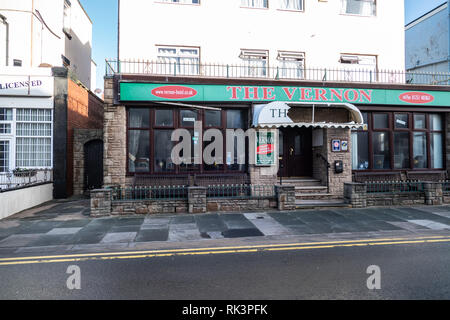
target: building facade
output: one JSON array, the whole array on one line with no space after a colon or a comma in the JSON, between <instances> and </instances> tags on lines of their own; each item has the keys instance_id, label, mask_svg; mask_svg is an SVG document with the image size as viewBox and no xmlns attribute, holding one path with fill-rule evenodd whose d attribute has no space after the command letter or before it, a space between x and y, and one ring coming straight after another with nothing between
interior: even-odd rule
<instances>
[{"instance_id":1,"label":"building facade","mask_svg":"<svg viewBox=\"0 0 450 320\"><path fill-rule=\"evenodd\" d=\"M95 63L91 63L92 51L92 22L78 0L56 0L52 1L40 0L25 0L21 1L3 0L0 5L0 67L11 67L36 68L41 66L60 67L67 66L73 78L78 80L87 88L93 91L96 83L92 79L91 70L95 67Z\"/></svg>"},{"instance_id":2,"label":"building facade","mask_svg":"<svg viewBox=\"0 0 450 320\"><path fill-rule=\"evenodd\" d=\"M447 73L450 72L450 3L446 1L434 9L420 17L409 23L405 27L406 55L406 69L417 72L432 72L436 73L441 72Z\"/></svg>"},{"instance_id":3,"label":"building facade","mask_svg":"<svg viewBox=\"0 0 450 320\"><path fill-rule=\"evenodd\" d=\"M419 178L423 175L444 178L448 167L445 146L448 112L450 108L448 86L431 85L431 77L416 78L413 86L410 78L415 75L404 71L404 48L403 5L401 1L366 0L320 1L307 0L289 1L179 1L119 1L119 59L108 62L105 82L104 151L104 186L127 186L139 184L164 184L187 183L201 185L221 184L294 185L299 203L310 200L343 198L345 182L357 181ZM154 30L146 41L134 41L133 35L143 29ZM176 147L183 143L188 146L181 151ZM242 131L248 135L239 143Z\"/></svg>"}]
</instances>

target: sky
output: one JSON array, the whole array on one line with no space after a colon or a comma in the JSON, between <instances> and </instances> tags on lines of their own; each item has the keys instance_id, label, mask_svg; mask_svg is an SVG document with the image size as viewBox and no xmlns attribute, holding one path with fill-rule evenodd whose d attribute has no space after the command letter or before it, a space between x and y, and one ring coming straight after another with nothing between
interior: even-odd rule
<instances>
[{"instance_id":1,"label":"sky","mask_svg":"<svg viewBox=\"0 0 450 320\"><path fill-rule=\"evenodd\" d=\"M80 0L80 1L93 22L93 59L97 65L97 88L103 89L103 79L105 72L105 59L110 58L117 58L117 0ZM445 2L445 0L405 0L405 24L410 22ZM402 1L400 0L389 0L392 1ZM222 2L227 0L218 0Z\"/></svg>"}]
</instances>

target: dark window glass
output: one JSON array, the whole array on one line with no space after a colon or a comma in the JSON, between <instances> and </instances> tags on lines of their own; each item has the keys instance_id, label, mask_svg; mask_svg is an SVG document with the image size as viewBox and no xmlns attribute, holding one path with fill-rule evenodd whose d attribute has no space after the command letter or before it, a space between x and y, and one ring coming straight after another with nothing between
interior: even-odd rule
<instances>
[{"instance_id":1,"label":"dark window glass","mask_svg":"<svg viewBox=\"0 0 450 320\"><path fill-rule=\"evenodd\" d=\"M426 133L424 132L414 132L413 147L413 156L414 168L426 168L428 167L427 160L427 142Z\"/></svg>"},{"instance_id":2,"label":"dark window glass","mask_svg":"<svg viewBox=\"0 0 450 320\"><path fill-rule=\"evenodd\" d=\"M128 127L131 128L149 128L149 109L131 109L129 110L128 123Z\"/></svg>"},{"instance_id":3,"label":"dark window glass","mask_svg":"<svg viewBox=\"0 0 450 320\"><path fill-rule=\"evenodd\" d=\"M395 122L394 124L396 129L405 129L409 128L408 118L408 114L395 114L394 119L395 117Z\"/></svg>"},{"instance_id":4,"label":"dark window glass","mask_svg":"<svg viewBox=\"0 0 450 320\"><path fill-rule=\"evenodd\" d=\"M163 126L172 127L173 125L173 111L171 110L155 110L155 125L158 126Z\"/></svg>"},{"instance_id":5,"label":"dark window glass","mask_svg":"<svg viewBox=\"0 0 450 320\"><path fill-rule=\"evenodd\" d=\"M128 166L129 172L149 172L150 168L150 159L149 136L149 132L144 130L128 130Z\"/></svg>"},{"instance_id":6,"label":"dark window glass","mask_svg":"<svg viewBox=\"0 0 450 320\"><path fill-rule=\"evenodd\" d=\"M388 114L381 114L375 113L374 115L373 113L374 125L374 129L384 129L389 127L388 120Z\"/></svg>"},{"instance_id":7,"label":"dark window glass","mask_svg":"<svg viewBox=\"0 0 450 320\"><path fill-rule=\"evenodd\" d=\"M154 172L169 172L174 171L175 168L171 158L171 153L173 145L171 138L172 130L154 130L154 146L155 144L154 151L155 152L154 159Z\"/></svg>"},{"instance_id":8,"label":"dark window glass","mask_svg":"<svg viewBox=\"0 0 450 320\"><path fill-rule=\"evenodd\" d=\"M199 120L198 119L198 112L195 110L180 110L180 118L181 126L184 127L194 127L195 121Z\"/></svg>"},{"instance_id":9,"label":"dark window glass","mask_svg":"<svg viewBox=\"0 0 450 320\"><path fill-rule=\"evenodd\" d=\"M364 124L368 124L368 113L366 112L362 112L363 120Z\"/></svg>"},{"instance_id":10,"label":"dark window glass","mask_svg":"<svg viewBox=\"0 0 450 320\"><path fill-rule=\"evenodd\" d=\"M12 109L0 108L0 121L12 121L13 115L13 111Z\"/></svg>"},{"instance_id":11,"label":"dark window glass","mask_svg":"<svg viewBox=\"0 0 450 320\"><path fill-rule=\"evenodd\" d=\"M234 156L235 157L231 158L231 155L226 154L226 162L229 163L231 162L233 164L227 165L228 169L228 170L235 171L243 171L245 170L245 163L246 163L245 159L242 159L244 163L244 164L239 164L238 144L238 137L234 137L234 153L233 151ZM246 145L245 141L243 145Z\"/></svg>"},{"instance_id":12,"label":"dark window glass","mask_svg":"<svg viewBox=\"0 0 450 320\"><path fill-rule=\"evenodd\" d=\"M296 135L294 139L294 147L295 151L294 151L296 156L298 156L302 155L302 136L300 135Z\"/></svg>"},{"instance_id":13,"label":"dark window glass","mask_svg":"<svg viewBox=\"0 0 450 320\"><path fill-rule=\"evenodd\" d=\"M222 126L221 119L221 111L217 111L207 110L205 112L205 127L220 127Z\"/></svg>"},{"instance_id":14,"label":"dark window glass","mask_svg":"<svg viewBox=\"0 0 450 320\"><path fill-rule=\"evenodd\" d=\"M247 121L247 116L246 118L247 112L244 110L228 110L227 113L227 128L240 128L245 129Z\"/></svg>"},{"instance_id":15,"label":"dark window glass","mask_svg":"<svg viewBox=\"0 0 450 320\"><path fill-rule=\"evenodd\" d=\"M195 148L198 144L199 142L199 138L198 134L194 134L194 130L190 130L189 129L191 142L190 143L191 147L191 151L190 164L188 160L184 163L180 164L180 170L183 171L198 171L200 170L200 166L199 164L195 164ZM182 158L188 159L188 155L184 155L181 151L181 154L180 154ZM203 153L203 149L198 152ZM200 153L199 156L201 155Z\"/></svg>"},{"instance_id":16,"label":"dark window glass","mask_svg":"<svg viewBox=\"0 0 450 320\"><path fill-rule=\"evenodd\" d=\"M225 161L222 159L218 159L217 162L212 163L214 164L207 164L204 159L204 170L207 171L222 171L224 168L223 164L219 163ZM217 137L213 137L212 140L213 141L205 141L204 144L204 148L213 143L215 143L215 138ZM213 150L211 154L212 157L214 158L219 156L219 154L215 151L217 150ZM222 150L221 150L222 152L224 151Z\"/></svg>"},{"instance_id":17,"label":"dark window glass","mask_svg":"<svg viewBox=\"0 0 450 320\"><path fill-rule=\"evenodd\" d=\"M401 169L410 168L409 147L409 132L394 132L394 169Z\"/></svg>"},{"instance_id":18,"label":"dark window glass","mask_svg":"<svg viewBox=\"0 0 450 320\"><path fill-rule=\"evenodd\" d=\"M390 158L389 145L389 132L373 132L372 138L373 150L373 165L374 169L390 169L390 161L389 156Z\"/></svg>"},{"instance_id":19,"label":"dark window glass","mask_svg":"<svg viewBox=\"0 0 450 320\"><path fill-rule=\"evenodd\" d=\"M414 128L417 129L426 129L426 116L422 114L415 114L414 117Z\"/></svg>"},{"instance_id":20,"label":"dark window glass","mask_svg":"<svg viewBox=\"0 0 450 320\"><path fill-rule=\"evenodd\" d=\"M353 170L367 170L369 167L369 153L368 132L352 132L352 164Z\"/></svg>"}]
</instances>

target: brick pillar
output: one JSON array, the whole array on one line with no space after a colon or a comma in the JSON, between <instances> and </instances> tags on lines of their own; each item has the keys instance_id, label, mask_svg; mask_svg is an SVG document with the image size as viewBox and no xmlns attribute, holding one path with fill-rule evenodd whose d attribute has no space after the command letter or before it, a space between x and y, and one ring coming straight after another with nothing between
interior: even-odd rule
<instances>
[{"instance_id":1,"label":"brick pillar","mask_svg":"<svg viewBox=\"0 0 450 320\"><path fill-rule=\"evenodd\" d=\"M367 187L365 183L344 183L344 199L346 203L351 204L353 208L363 208L367 207Z\"/></svg>"},{"instance_id":2,"label":"brick pillar","mask_svg":"<svg viewBox=\"0 0 450 320\"><path fill-rule=\"evenodd\" d=\"M90 207L90 216L94 217L98 217L107 216L111 214L112 206L111 199L112 193L112 189L98 189L90 191L91 200Z\"/></svg>"},{"instance_id":3,"label":"brick pillar","mask_svg":"<svg viewBox=\"0 0 450 320\"><path fill-rule=\"evenodd\" d=\"M436 182L423 182L424 191L425 195L425 204L430 205L441 205L443 202L443 200L442 183Z\"/></svg>"},{"instance_id":4,"label":"brick pillar","mask_svg":"<svg viewBox=\"0 0 450 320\"><path fill-rule=\"evenodd\" d=\"M276 185L278 186L275 186L276 190L278 206L278 210L294 210L296 209L295 196L295 186L280 185Z\"/></svg>"},{"instance_id":5,"label":"brick pillar","mask_svg":"<svg viewBox=\"0 0 450 320\"><path fill-rule=\"evenodd\" d=\"M207 211L206 191L206 187L188 187L188 212L191 213L206 213Z\"/></svg>"}]
</instances>

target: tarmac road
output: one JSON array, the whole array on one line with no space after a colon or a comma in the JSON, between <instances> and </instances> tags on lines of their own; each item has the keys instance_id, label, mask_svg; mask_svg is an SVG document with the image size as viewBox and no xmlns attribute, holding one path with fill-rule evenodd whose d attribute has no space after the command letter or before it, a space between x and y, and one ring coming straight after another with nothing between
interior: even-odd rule
<instances>
[{"instance_id":1,"label":"tarmac road","mask_svg":"<svg viewBox=\"0 0 450 320\"><path fill-rule=\"evenodd\" d=\"M65 256L1 260L0 271L1 286L0 299L74 299L89 300L112 299L181 299L185 300L208 299L256 300L290 299L450 299L450 237L435 237L436 242L424 242L420 240L361 242L355 241L346 243L330 242L315 245L299 244L292 246L261 246L256 249L243 247L236 249L204 249L192 252L174 251L172 255L163 250L161 254L113 253L98 253L91 256ZM380 268L380 289L368 289L367 280L372 274L367 273L367 268L374 264ZM80 289L68 289L67 282L72 273L67 273L68 266L79 266ZM69 281L73 286L77 282Z\"/></svg>"}]
</instances>

